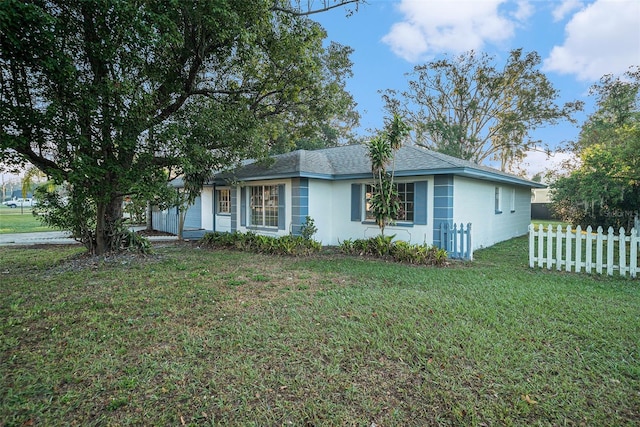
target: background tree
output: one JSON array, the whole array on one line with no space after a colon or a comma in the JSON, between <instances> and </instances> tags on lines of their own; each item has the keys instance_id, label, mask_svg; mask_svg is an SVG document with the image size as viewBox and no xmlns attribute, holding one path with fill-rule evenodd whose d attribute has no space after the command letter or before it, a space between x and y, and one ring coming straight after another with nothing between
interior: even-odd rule
<instances>
[{"instance_id":1,"label":"background tree","mask_svg":"<svg viewBox=\"0 0 640 427\"><path fill-rule=\"evenodd\" d=\"M640 68L636 67L631 69L620 78L607 75L591 88L591 94L596 96L597 109L587 120L582 128L579 139L572 147L580 160L580 164L565 176L557 177L552 185L552 211L562 219L575 225L625 227L628 231L633 225L634 217L640 215Z\"/></svg>"},{"instance_id":2,"label":"background tree","mask_svg":"<svg viewBox=\"0 0 640 427\"><path fill-rule=\"evenodd\" d=\"M212 170L223 168L242 158L260 156L268 151L268 143L284 132L296 138L308 135L349 106L343 83L350 71L349 49L339 45L323 46L324 30L307 15L347 4L358 5L358 0L316 1L317 11L304 7L308 2L277 0L240 1L208 0L165 2L74 0L37 0L30 2L8 0L0 3L0 161L14 165L31 163L57 182L67 184L70 203L58 205L77 226L68 225L93 253L100 254L118 247L122 230L122 202L124 194L152 198L165 191L167 179L183 175L189 194L197 192Z\"/></svg>"},{"instance_id":3,"label":"background tree","mask_svg":"<svg viewBox=\"0 0 640 427\"><path fill-rule=\"evenodd\" d=\"M389 109L404 115L412 128L414 142L419 145L460 158L480 163L489 160L500 161L502 171L506 170L516 161L521 159L526 151L540 142L531 138L531 132L538 127L552 124L564 119L572 121L572 114L583 107L580 102L567 103L561 106L555 104L559 94L543 73L538 70L541 60L536 51L523 55L521 48L511 51L505 66L500 70L493 64L494 58L484 53L479 55L471 51L452 59L437 60L415 67L409 81L409 89L403 92L388 90L383 96Z\"/></svg>"}]
</instances>

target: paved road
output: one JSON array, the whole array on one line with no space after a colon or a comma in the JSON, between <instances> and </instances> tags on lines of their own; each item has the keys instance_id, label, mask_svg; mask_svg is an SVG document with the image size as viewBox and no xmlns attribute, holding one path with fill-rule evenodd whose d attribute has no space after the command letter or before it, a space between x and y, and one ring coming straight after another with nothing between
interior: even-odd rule
<instances>
[{"instance_id":1,"label":"paved road","mask_svg":"<svg viewBox=\"0 0 640 427\"><path fill-rule=\"evenodd\" d=\"M80 243L70 237L69 233L65 231L53 231L51 232L21 233L0 234L0 246L17 245L55 244L78 244ZM168 241L177 240L177 236L150 236L148 240L155 241Z\"/></svg>"}]
</instances>

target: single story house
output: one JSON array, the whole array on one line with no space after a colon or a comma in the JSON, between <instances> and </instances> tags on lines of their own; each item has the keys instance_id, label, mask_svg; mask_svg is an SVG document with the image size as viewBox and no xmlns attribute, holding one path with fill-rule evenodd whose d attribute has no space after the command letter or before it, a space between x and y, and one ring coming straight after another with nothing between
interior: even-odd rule
<instances>
[{"instance_id":1,"label":"single story house","mask_svg":"<svg viewBox=\"0 0 640 427\"><path fill-rule=\"evenodd\" d=\"M318 230L314 238L326 245L337 245L343 240L373 237L380 233L368 209L372 180L371 165L366 145L348 145L311 151L301 150L274 156L266 161L249 161L234 170L215 174L186 214L185 237L207 231L231 232L236 231L275 235L298 234L308 215L313 219ZM487 167L415 146L403 146L396 152L394 164L395 180L405 213L404 217L385 229L386 234L408 242L434 244L444 248L440 231L443 224L471 224L471 249L478 249L527 233L531 217L531 190L544 185ZM156 212L153 219L154 228L168 232L166 216L176 216L174 211Z\"/></svg>"}]
</instances>

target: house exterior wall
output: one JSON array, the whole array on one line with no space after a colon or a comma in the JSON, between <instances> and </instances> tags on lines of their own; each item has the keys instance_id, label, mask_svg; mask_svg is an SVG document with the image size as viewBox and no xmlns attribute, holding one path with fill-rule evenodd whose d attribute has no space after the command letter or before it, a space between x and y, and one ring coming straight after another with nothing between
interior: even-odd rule
<instances>
[{"instance_id":1,"label":"house exterior wall","mask_svg":"<svg viewBox=\"0 0 640 427\"><path fill-rule=\"evenodd\" d=\"M472 223L472 245L474 250L492 245L499 242L527 233L531 219L530 212L530 203L531 195L530 188L478 180L455 176L454 183L453 219L456 224ZM496 187L500 195L500 209L496 211Z\"/></svg>"},{"instance_id":2,"label":"house exterior wall","mask_svg":"<svg viewBox=\"0 0 640 427\"><path fill-rule=\"evenodd\" d=\"M309 179L309 215L313 218L318 231L314 238L326 245L338 245L343 241L349 239L360 239L374 237L380 234L380 228L372 221L364 221L364 185L371 183L371 180L358 180L330 181ZM426 243L431 244L433 240L433 204L432 200L433 188L433 179L429 177L408 178L398 179L395 182L412 182L421 181L426 182L426 224L400 223L385 228L385 235L396 235L395 240L402 240L416 244ZM352 221L352 200L354 188L354 183L360 189L359 220Z\"/></svg>"},{"instance_id":3,"label":"house exterior wall","mask_svg":"<svg viewBox=\"0 0 640 427\"><path fill-rule=\"evenodd\" d=\"M184 229L200 229L202 221L202 200L200 195L194 200L193 204L188 207L185 214Z\"/></svg>"},{"instance_id":4,"label":"house exterior wall","mask_svg":"<svg viewBox=\"0 0 640 427\"><path fill-rule=\"evenodd\" d=\"M205 186L202 190L201 195L201 221L200 228L207 230L213 230L214 224L214 214L213 210L214 206L214 200L213 187L209 186Z\"/></svg>"}]
</instances>

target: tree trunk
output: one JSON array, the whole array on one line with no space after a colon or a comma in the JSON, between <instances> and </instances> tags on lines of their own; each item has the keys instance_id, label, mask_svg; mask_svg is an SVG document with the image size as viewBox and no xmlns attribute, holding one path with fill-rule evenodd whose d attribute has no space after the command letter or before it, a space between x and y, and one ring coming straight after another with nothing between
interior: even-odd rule
<instances>
[{"instance_id":1,"label":"tree trunk","mask_svg":"<svg viewBox=\"0 0 640 427\"><path fill-rule=\"evenodd\" d=\"M146 208L146 230L148 231L152 231L153 229L153 208L151 204L151 202L147 201Z\"/></svg>"},{"instance_id":2,"label":"tree trunk","mask_svg":"<svg viewBox=\"0 0 640 427\"><path fill-rule=\"evenodd\" d=\"M120 196L115 196L106 202L100 201L97 205L96 232L94 248L92 252L96 255L103 255L117 249L122 223L122 202L123 198Z\"/></svg>"}]
</instances>

